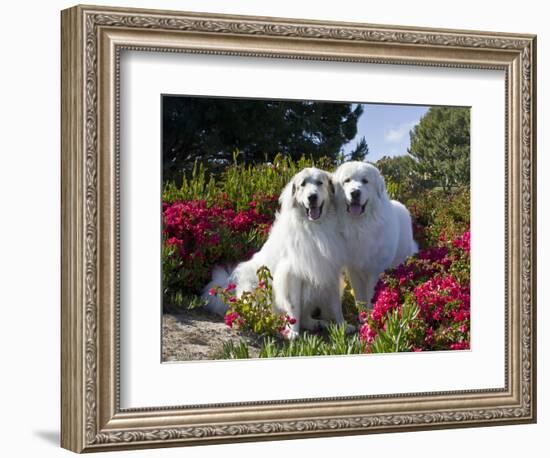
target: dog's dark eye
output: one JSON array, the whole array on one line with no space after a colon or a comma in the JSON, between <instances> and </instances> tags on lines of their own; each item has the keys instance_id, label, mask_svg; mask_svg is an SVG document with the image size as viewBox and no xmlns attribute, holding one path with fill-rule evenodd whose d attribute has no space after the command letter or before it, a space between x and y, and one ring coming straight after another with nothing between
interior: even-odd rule
<instances>
[{"instance_id":1,"label":"dog's dark eye","mask_svg":"<svg viewBox=\"0 0 550 458\"><path fill-rule=\"evenodd\" d=\"M367 184L368 182L369 181L365 178L363 178L362 181L362 183Z\"/></svg>"},{"instance_id":2,"label":"dog's dark eye","mask_svg":"<svg viewBox=\"0 0 550 458\"><path fill-rule=\"evenodd\" d=\"M348 178L344 180L344 183L349 183L351 180L351 178Z\"/></svg>"},{"instance_id":3,"label":"dog's dark eye","mask_svg":"<svg viewBox=\"0 0 550 458\"><path fill-rule=\"evenodd\" d=\"M318 186L322 186L323 182L321 181L316 181L316 185Z\"/></svg>"},{"instance_id":4,"label":"dog's dark eye","mask_svg":"<svg viewBox=\"0 0 550 458\"><path fill-rule=\"evenodd\" d=\"M302 187L305 187L306 183L306 181L303 181L301 184Z\"/></svg>"}]
</instances>

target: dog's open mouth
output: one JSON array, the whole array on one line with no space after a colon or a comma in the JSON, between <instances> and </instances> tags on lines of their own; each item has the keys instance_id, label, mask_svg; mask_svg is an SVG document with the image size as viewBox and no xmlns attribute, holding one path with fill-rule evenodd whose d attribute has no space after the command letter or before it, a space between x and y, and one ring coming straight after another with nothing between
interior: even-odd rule
<instances>
[{"instance_id":1,"label":"dog's open mouth","mask_svg":"<svg viewBox=\"0 0 550 458\"><path fill-rule=\"evenodd\" d=\"M347 204L347 212L354 216L359 216L364 213L368 200L362 205L358 203L355 203Z\"/></svg>"},{"instance_id":2,"label":"dog's open mouth","mask_svg":"<svg viewBox=\"0 0 550 458\"><path fill-rule=\"evenodd\" d=\"M309 220L313 221L317 220L321 217L323 209L324 203L319 206L315 207L306 207L305 209Z\"/></svg>"}]
</instances>

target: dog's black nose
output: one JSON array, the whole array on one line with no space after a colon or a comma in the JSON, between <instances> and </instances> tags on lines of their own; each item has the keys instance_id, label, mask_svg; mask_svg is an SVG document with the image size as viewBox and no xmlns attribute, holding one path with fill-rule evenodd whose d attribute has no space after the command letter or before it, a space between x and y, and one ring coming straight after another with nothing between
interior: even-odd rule
<instances>
[{"instance_id":1,"label":"dog's black nose","mask_svg":"<svg viewBox=\"0 0 550 458\"><path fill-rule=\"evenodd\" d=\"M360 197L361 193L361 191L356 189L354 190L352 190L350 194L353 200L354 199L358 199Z\"/></svg>"},{"instance_id":2,"label":"dog's black nose","mask_svg":"<svg viewBox=\"0 0 550 458\"><path fill-rule=\"evenodd\" d=\"M317 202L318 196L317 194L309 194L307 198L309 203L311 204L315 204Z\"/></svg>"}]
</instances>

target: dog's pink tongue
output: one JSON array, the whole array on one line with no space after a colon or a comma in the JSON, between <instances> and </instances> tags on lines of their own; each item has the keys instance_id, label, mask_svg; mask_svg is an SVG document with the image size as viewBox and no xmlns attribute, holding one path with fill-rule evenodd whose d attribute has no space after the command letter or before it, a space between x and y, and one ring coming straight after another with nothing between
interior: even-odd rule
<instances>
[{"instance_id":1,"label":"dog's pink tongue","mask_svg":"<svg viewBox=\"0 0 550 458\"><path fill-rule=\"evenodd\" d=\"M309 208L309 217L313 220L315 220L319 218L321 213L321 211L320 207Z\"/></svg>"},{"instance_id":2,"label":"dog's pink tongue","mask_svg":"<svg viewBox=\"0 0 550 458\"><path fill-rule=\"evenodd\" d=\"M353 204L349 206L349 210L351 214L355 216L359 216L361 214L362 210L362 209L361 205L357 204Z\"/></svg>"}]
</instances>

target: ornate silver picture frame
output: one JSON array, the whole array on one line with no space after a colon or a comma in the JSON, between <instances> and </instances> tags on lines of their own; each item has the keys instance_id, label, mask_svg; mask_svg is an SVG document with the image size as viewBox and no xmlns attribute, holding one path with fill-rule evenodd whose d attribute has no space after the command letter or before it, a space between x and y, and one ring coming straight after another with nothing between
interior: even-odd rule
<instances>
[{"instance_id":1,"label":"ornate silver picture frame","mask_svg":"<svg viewBox=\"0 0 550 458\"><path fill-rule=\"evenodd\" d=\"M528 35L344 23L85 6L78 6L62 11L62 171L62 248L61 359L62 363L61 446L70 450L84 452L260 440L269 440L536 422L536 36ZM318 398L124 409L120 404L119 287L120 265L119 239L120 55L125 50L295 59L494 70L505 72L505 177L505 304L505 334L504 388L495 389Z\"/></svg>"}]
</instances>

